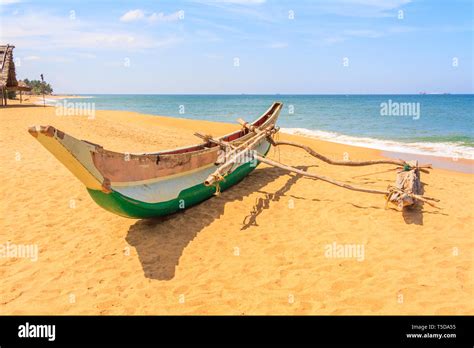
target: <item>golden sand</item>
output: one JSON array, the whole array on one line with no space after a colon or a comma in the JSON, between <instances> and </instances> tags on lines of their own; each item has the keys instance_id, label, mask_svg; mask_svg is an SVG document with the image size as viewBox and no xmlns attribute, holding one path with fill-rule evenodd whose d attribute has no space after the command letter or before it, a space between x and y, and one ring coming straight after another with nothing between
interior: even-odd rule
<instances>
[{"instance_id":1,"label":"golden sand","mask_svg":"<svg viewBox=\"0 0 474 348\"><path fill-rule=\"evenodd\" d=\"M136 220L118 217L98 207L81 184L27 132L28 125L50 124L77 137L101 144L107 149L132 152L153 151L196 143L193 131L219 135L235 129L235 125L143 115L131 112L97 111L94 121L82 116L56 116L52 107L14 106L0 109L1 177L0 244L38 245L40 258L35 262L25 258L0 258L0 314L474 314L473 291L473 175L442 170L421 175L426 195L440 199L441 210L428 206L402 213L392 208L385 210L383 197L344 190L319 181L307 179L262 165L242 182L222 194L186 211L162 219ZM372 174L392 167L386 166L355 168L328 166L300 150L282 147L268 155L286 163L356 184L384 189L395 180L395 172ZM280 134L280 138L296 140L307 144L334 158L341 159L345 151L353 159L371 159L381 157L378 151ZM355 244L364 246L363 259L328 257L326 246ZM255 116L241 115L249 120Z\"/></svg>"}]
</instances>

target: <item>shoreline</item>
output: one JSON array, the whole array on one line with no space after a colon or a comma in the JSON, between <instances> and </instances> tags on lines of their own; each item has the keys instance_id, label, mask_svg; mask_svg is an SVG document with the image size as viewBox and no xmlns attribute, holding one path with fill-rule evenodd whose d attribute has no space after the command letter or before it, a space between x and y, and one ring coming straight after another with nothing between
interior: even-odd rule
<instances>
[{"instance_id":1,"label":"shoreline","mask_svg":"<svg viewBox=\"0 0 474 348\"><path fill-rule=\"evenodd\" d=\"M33 95L35 96L31 96L33 100L31 102L33 105L42 106L44 105L45 102L46 106L54 106L55 102L60 100L77 99L87 99L94 98L91 96L86 96L64 95L45 95L44 102L43 101L43 97L41 96Z\"/></svg>"},{"instance_id":2,"label":"shoreline","mask_svg":"<svg viewBox=\"0 0 474 348\"><path fill-rule=\"evenodd\" d=\"M428 163L432 164L434 169L441 169L470 174L474 174L474 160L466 158L459 158L447 156L432 155L420 153L390 150L366 146L370 144L355 144L343 142L332 141L322 137L313 136L308 134L304 134L288 132L283 129L279 132L286 135L295 136L299 138L314 139L325 143L343 145L352 148L358 148L368 150L376 150L380 158L414 160L419 159L421 163ZM120 110L106 110L98 109L97 111L110 113L117 112L130 112L138 115L150 117L168 118L172 120L194 120L200 122L209 122L219 124L233 124L229 122L210 121L197 119L191 119L179 117L149 114L146 114L134 111ZM92 98L94 97L83 96L55 95L52 99L60 100L65 99L83 99ZM42 97L35 96L37 100L33 101L34 105L40 106L37 99ZM47 105L46 106L52 107L53 105Z\"/></svg>"},{"instance_id":3,"label":"shoreline","mask_svg":"<svg viewBox=\"0 0 474 348\"><path fill-rule=\"evenodd\" d=\"M372 138L360 136L351 136L329 131L314 130L303 128L282 128L281 130L283 133L318 139L324 141L358 147L374 149L390 153L404 153L412 155L418 155L425 156L438 157L455 160L462 159L474 161L474 147L468 147L464 145L455 144L447 142L436 143L410 142L403 142L396 140Z\"/></svg>"},{"instance_id":4,"label":"shoreline","mask_svg":"<svg viewBox=\"0 0 474 348\"><path fill-rule=\"evenodd\" d=\"M382 150L381 154L384 157L395 159L399 159L401 158L408 161L411 160L417 160L421 163L427 163L432 164L433 169L442 169L450 171L465 173L470 174L474 174L474 160L472 160L461 158L458 159L446 157L417 154L388 151Z\"/></svg>"},{"instance_id":5,"label":"shoreline","mask_svg":"<svg viewBox=\"0 0 474 348\"><path fill-rule=\"evenodd\" d=\"M454 163L460 160L474 161L474 148L455 142L420 142L414 141L410 142L395 140L383 139L360 136L350 136L331 131L314 130L303 128L289 128L285 127L280 130L281 133L290 134L331 142L369 149L373 149L388 153L402 153L410 156L414 155L422 157L428 156L441 159L446 162L451 159ZM93 99L93 96L61 95L55 95L46 97L47 104L52 105L58 100L77 99ZM465 162L464 165L459 166L459 170L464 171L473 172ZM116 109L112 110L108 109L96 109L104 111L132 111L134 110ZM190 119L198 119L200 118L182 117L176 114L168 117ZM38 105L42 105L41 95L33 102ZM134 112L156 116L162 115L138 111ZM232 124L232 121L214 121L217 122L223 122ZM448 168L444 164L442 168Z\"/></svg>"}]
</instances>

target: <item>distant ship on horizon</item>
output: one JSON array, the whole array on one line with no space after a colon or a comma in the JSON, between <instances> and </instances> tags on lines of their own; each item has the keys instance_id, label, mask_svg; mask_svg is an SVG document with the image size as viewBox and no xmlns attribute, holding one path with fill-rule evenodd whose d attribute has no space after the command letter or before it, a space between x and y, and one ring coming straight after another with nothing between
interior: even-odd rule
<instances>
[{"instance_id":1,"label":"distant ship on horizon","mask_svg":"<svg viewBox=\"0 0 474 348\"><path fill-rule=\"evenodd\" d=\"M428 92L422 91L418 93L421 95L449 95L452 93L446 92Z\"/></svg>"}]
</instances>

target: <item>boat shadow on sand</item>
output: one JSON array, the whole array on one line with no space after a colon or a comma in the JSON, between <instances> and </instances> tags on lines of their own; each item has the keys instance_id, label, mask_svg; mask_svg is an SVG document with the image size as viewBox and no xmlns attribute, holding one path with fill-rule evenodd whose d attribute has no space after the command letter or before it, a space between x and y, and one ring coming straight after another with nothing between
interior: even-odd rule
<instances>
[{"instance_id":1,"label":"boat shadow on sand","mask_svg":"<svg viewBox=\"0 0 474 348\"><path fill-rule=\"evenodd\" d=\"M256 224L256 217L265 209L269 209L271 201L277 200L288 191L300 176L292 174L288 179L284 186L274 193L266 193L259 190L267 184L288 173L280 168L267 168L257 169L240 183L225 191L219 197L215 197L184 211L169 216L151 219L143 219L138 221L130 227L126 239L131 246L135 247L144 271L145 277L158 280L169 280L173 279L177 265L185 247L196 237L199 232L209 225L223 214L226 203L241 199L256 192L265 193L265 198L258 199L255 205L244 220L242 230ZM303 166L298 168L305 170L308 168Z\"/></svg>"},{"instance_id":2,"label":"boat shadow on sand","mask_svg":"<svg viewBox=\"0 0 474 348\"><path fill-rule=\"evenodd\" d=\"M402 214L404 220L406 224L410 224L423 225L423 218L424 214L428 214L439 215L449 216L449 215L440 211L428 211L424 209L425 205L422 201L417 201L413 206L403 209ZM428 184L421 182L421 190L420 194L424 196L425 190L425 186L428 186Z\"/></svg>"},{"instance_id":3,"label":"boat shadow on sand","mask_svg":"<svg viewBox=\"0 0 474 348\"><path fill-rule=\"evenodd\" d=\"M126 239L131 246L135 247L144 272L145 277L157 280L170 280L174 278L177 265L185 247L196 237L198 233L222 215L226 204L243 198L257 192L264 196L257 197L255 203L246 216L242 216L242 225L240 230L245 230L254 226L258 226L257 219L266 209L270 209L271 202L277 201L288 193L291 188L302 176L298 174L290 174L284 185L274 192L262 191L262 188L280 177L289 173L277 167L257 169L240 183L227 190L219 197L215 197L184 211L160 218L139 220L130 227ZM403 210L402 214L406 224L412 224L423 225L423 214L428 212L423 210L423 205L420 201L415 207ZM361 209L385 209L382 207L357 205L347 202L354 207ZM306 200L310 198L288 195L293 198ZM313 198L312 201L332 201L329 199L319 199ZM298 169L307 170L309 166L299 166ZM388 208L394 210L399 213L395 208Z\"/></svg>"}]
</instances>

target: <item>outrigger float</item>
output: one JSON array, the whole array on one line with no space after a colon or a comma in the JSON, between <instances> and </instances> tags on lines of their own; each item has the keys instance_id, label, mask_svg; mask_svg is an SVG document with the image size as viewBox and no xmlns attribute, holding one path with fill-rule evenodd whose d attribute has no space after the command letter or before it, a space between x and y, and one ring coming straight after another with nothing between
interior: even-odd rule
<instances>
[{"instance_id":1,"label":"outrigger float","mask_svg":"<svg viewBox=\"0 0 474 348\"><path fill-rule=\"evenodd\" d=\"M85 185L90 195L97 204L111 212L128 218L148 218L167 215L192 206L205 200L238 183L257 167L260 162L348 189L361 192L385 195L387 201L396 204L400 209L414 204L419 200L431 205L438 200L421 195L420 172L427 172L431 165L420 165L416 162L406 162L402 160L381 160L357 162L332 160L303 145L292 142L275 140L274 136L279 130L276 123L283 104L276 101L265 113L251 124L239 119L242 129L218 138L198 133L194 134L204 141L197 145L152 153L130 154L110 151L97 144L75 138L51 126L37 126L28 128L31 134ZM329 164L347 166L361 166L383 164L397 165L399 170L396 183L385 191L353 186L327 177L307 172L278 162L265 157L272 145L277 146L285 145L301 148L313 156Z\"/></svg>"}]
</instances>

